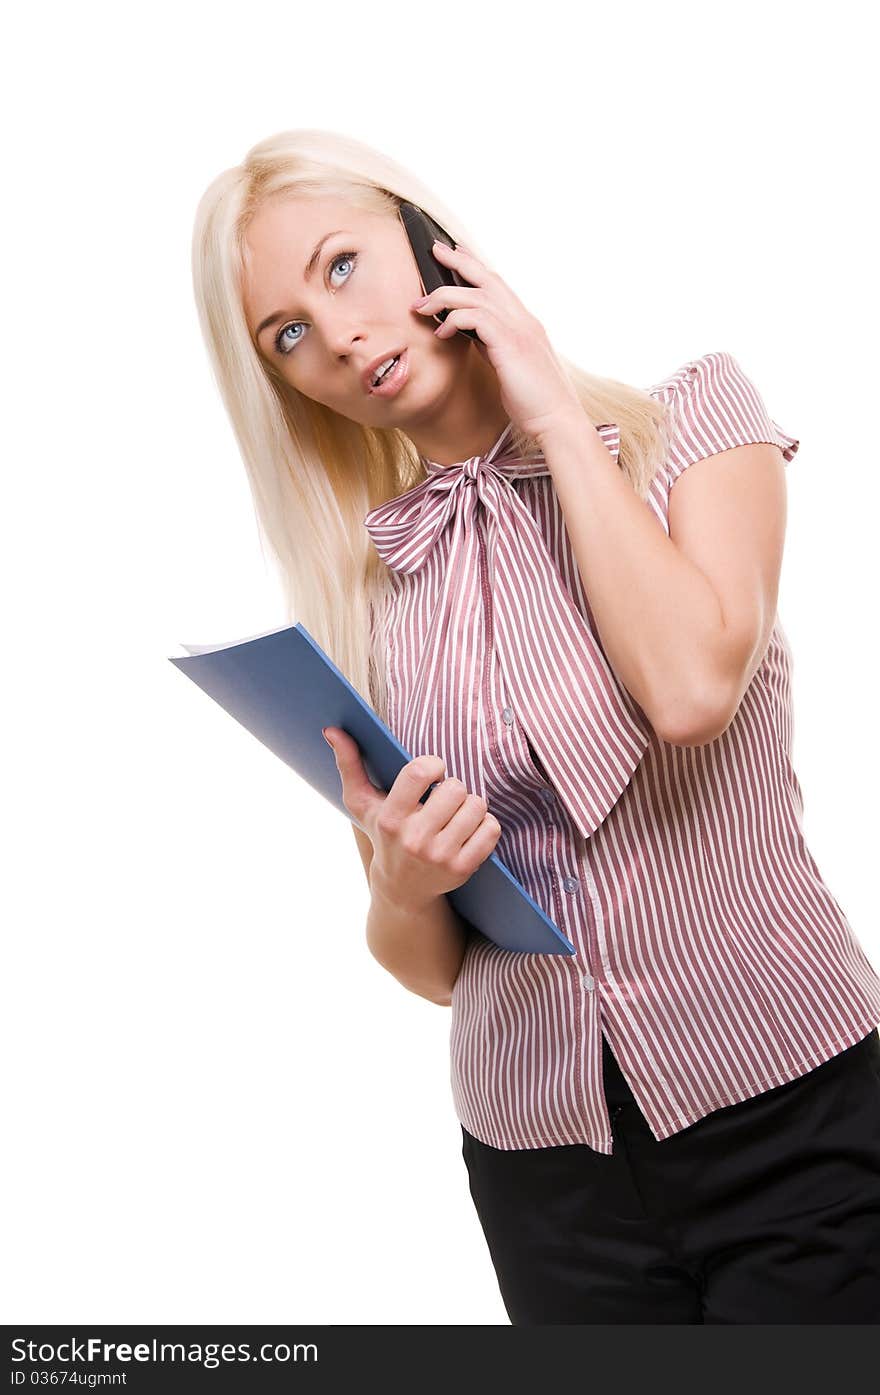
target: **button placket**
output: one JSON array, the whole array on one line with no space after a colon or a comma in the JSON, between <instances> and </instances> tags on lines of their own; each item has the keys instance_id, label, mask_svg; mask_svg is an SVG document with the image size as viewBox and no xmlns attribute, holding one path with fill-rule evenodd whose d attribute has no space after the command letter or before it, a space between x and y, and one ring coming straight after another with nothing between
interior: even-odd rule
<instances>
[{"instance_id":1,"label":"button placket","mask_svg":"<svg viewBox=\"0 0 880 1395\"><path fill-rule=\"evenodd\" d=\"M549 868L554 885L560 885L567 893L572 894L580 889L581 883L577 877L566 875L560 878L552 864L552 855ZM555 827L555 821L551 815L556 803L556 793L546 784L536 791L548 810L547 822L549 827ZM596 984L594 978L589 972L582 972L579 977L585 992L594 992ZM511 727L515 719L514 710L507 704L500 712L501 720L506 726ZM531 743L527 741L531 756L533 755Z\"/></svg>"},{"instance_id":2,"label":"button placket","mask_svg":"<svg viewBox=\"0 0 880 1395\"><path fill-rule=\"evenodd\" d=\"M553 790L545 785L537 790L539 796L548 807L548 824L553 824L553 819L550 812L551 808L555 806L556 798ZM515 720L515 714L513 708L508 705L502 709L500 714L502 722L510 728ZM526 743L532 762L535 774L541 779L543 770L539 770L536 764L533 749L526 736Z\"/></svg>"},{"instance_id":3,"label":"button placket","mask_svg":"<svg viewBox=\"0 0 880 1395\"><path fill-rule=\"evenodd\" d=\"M581 862L591 909L591 914L588 919L590 930L589 940L590 948L590 956L594 965L598 965L604 968L606 979L610 972L610 967L605 956L600 938L600 926L604 931L604 921L597 888L587 861L587 854L584 853Z\"/></svg>"}]
</instances>

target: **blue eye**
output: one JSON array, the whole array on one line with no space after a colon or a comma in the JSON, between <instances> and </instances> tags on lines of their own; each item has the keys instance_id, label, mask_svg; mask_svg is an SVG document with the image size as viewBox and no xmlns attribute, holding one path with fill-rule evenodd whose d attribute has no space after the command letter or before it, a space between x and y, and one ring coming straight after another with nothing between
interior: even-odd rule
<instances>
[{"instance_id":1,"label":"blue eye","mask_svg":"<svg viewBox=\"0 0 880 1395\"><path fill-rule=\"evenodd\" d=\"M281 327L275 337L274 344L277 352L286 357L300 340L303 336L299 336L295 339L281 340L287 331L301 324L301 322L293 321ZM353 267L357 259L357 254L354 250L335 255L329 265L331 273L338 262L350 261ZM350 278L350 273L344 278L345 282Z\"/></svg>"}]
</instances>

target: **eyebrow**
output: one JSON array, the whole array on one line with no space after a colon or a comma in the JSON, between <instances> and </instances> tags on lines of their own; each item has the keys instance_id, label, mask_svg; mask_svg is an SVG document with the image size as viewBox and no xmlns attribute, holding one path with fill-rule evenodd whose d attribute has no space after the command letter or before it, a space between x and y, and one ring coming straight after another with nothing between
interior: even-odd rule
<instances>
[{"instance_id":1,"label":"eyebrow","mask_svg":"<svg viewBox=\"0 0 880 1395\"><path fill-rule=\"evenodd\" d=\"M312 253L304 269L304 275L306 282L310 279L324 245L331 237L348 230L341 229L325 233L314 248ZM255 339L259 339L263 330L285 318L287 311L278 311L264 319L258 327L255 333Z\"/></svg>"}]
</instances>

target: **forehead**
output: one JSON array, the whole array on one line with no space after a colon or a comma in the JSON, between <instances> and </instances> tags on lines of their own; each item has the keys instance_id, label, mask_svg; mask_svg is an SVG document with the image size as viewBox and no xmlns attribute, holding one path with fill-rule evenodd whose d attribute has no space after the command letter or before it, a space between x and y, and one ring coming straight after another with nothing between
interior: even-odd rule
<instances>
[{"instance_id":1,"label":"forehead","mask_svg":"<svg viewBox=\"0 0 880 1395\"><path fill-rule=\"evenodd\" d=\"M327 233L339 229L357 233L389 221L338 197L275 196L264 201L247 227L244 238L243 290L245 309L249 319L258 319L260 315L270 313L297 289L305 285L304 269L317 241Z\"/></svg>"}]
</instances>

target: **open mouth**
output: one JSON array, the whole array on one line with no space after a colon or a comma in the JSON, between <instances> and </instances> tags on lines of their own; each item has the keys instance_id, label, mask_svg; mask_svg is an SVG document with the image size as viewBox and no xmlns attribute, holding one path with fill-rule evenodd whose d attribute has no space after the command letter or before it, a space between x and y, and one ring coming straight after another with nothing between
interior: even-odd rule
<instances>
[{"instance_id":1,"label":"open mouth","mask_svg":"<svg viewBox=\"0 0 880 1395\"><path fill-rule=\"evenodd\" d=\"M373 395L388 396L400 389L407 377L407 351L405 348L401 353L383 366L380 372L374 374L370 390Z\"/></svg>"}]
</instances>

